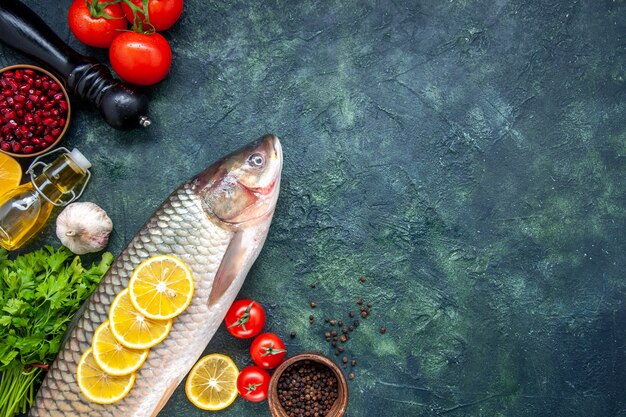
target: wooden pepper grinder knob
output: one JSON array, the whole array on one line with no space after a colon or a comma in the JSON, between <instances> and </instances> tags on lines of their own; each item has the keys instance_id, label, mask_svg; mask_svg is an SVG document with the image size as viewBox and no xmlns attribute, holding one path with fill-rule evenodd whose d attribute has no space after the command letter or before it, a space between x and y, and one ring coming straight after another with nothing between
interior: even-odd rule
<instances>
[{"instance_id":1,"label":"wooden pepper grinder knob","mask_svg":"<svg viewBox=\"0 0 626 417\"><path fill-rule=\"evenodd\" d=\"M68 90L81 98L94 104L99 110L105 121L115 129L128 130L138 127L148 127L151 123L148 114L148 98L133 86L115 79L108 68L93 58L79 54L59 38L46 23L29 8L17 0L1 0L0 5L0 40L15 49L39 61L58 75L66 82Z\"/></svg>"}]
</instances>

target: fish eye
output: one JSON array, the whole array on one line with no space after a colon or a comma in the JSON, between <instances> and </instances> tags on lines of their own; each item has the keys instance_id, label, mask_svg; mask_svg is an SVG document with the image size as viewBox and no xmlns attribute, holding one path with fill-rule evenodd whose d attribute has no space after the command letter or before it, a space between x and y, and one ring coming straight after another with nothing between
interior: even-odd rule
<instances>
[{"instance_id":1,"label":"fish eye","mask_svg":"<svg viewBox=\"0 0 626 417\"><path fill-rule=\"evenodd\" d=\"M256 167L261 167L264 165L265 161L264 156L259 153L254 153L248 158L248 162L251 166Z\"/></svg>"}]
</instances>

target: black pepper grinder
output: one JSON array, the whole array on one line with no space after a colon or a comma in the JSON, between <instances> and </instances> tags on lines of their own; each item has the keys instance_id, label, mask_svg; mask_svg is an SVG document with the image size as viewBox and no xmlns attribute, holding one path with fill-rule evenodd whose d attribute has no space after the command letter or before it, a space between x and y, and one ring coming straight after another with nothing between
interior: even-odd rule
<instances>
[{"instance_id":1,"label":"black pepper grinder","mask_svg":"<svg viewBox=\"0 0 626 417\"><path fill-rule=\"evenodd\" d=\"M109 69L94 58L82 55L71 48L57 36L47 24L29 8L17 0L0 0L0 40L15 49L37 60L54 71L64 79L69 90L79 97L94 104L108 124L117 129L128 130L138 127L146 127L152 124L148 116L148 98L131 85L114 79Z\"/></svg>"}]
</instances>

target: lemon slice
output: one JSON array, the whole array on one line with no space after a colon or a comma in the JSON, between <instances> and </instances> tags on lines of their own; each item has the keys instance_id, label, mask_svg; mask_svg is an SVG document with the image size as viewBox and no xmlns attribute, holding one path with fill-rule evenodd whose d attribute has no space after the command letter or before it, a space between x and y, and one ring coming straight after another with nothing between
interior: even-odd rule
<instances>
[{"instance_id":1,"label":"lemon slice","mask_svg":"<svg viewBox=\"0 0 626 417\"><path fill-rule=\"evenodd\" d=\"M0 195L5 194L3 193L17 187L20 183L22 176L22 170L20 164L14 159L6 154L0 153Z\"/></svg>"},{"instance_id":2,"label":"lemon slice","mask_svg":"<svg viewBox=\"0 0 626 417\"><path fill-rule=\"evenodd\" d=\"M106 321L96 329L92 342L93 352L94 359L100 368L104 370L107 374L118 376L131 374L140 368L146 360L149 353L149 349L140 350L130 349L121 344L114 336L110 329L109 321Z\"/></svg>"},{"instance_id":3,"label":"lemon slice","mask_svg":"<svg viewBox=\"0 0 626 417\"><path fill-rule=\"evenodd\" d=\"M129 392L134 384L136 376L134 373L124 376L113 376L109 375L101 369L95 361L93 354L93 349L89 348L82 356L77 367L77 381L80 390L86 398L90 401L101 404L110 404L118 401L124 398Z\"/></svg>"},{"instance_id":4,"label":"lemon slice","mask_svg":"<svg viewBox=\"0 0 626 417\"><path fill-rule=\"evenodd\" d=\"M177 258L167 255L159 255L142 262L134 271L129 283L130 298L136 309L147 317L161 320L174 318L184 311L190 303L194 292L194 285L191 271L184 262Z\"/></svg>"},{"instance_id":5,"label":"lemon slice","mask_svg":"<svg viewBox=\"0 0 626 417\"><path fill-rule=\"evenodd\" d=\"M123 345L132 349L148 349L164 340L170 331L172 326L172 320L154 320L146 317L135 309L130 299L128 289L124 289L114 300L109 311L109 321L111 331L115 338Z\"/></svg>"},{"instance_id":6,"label":"lemon slice","mask_svg":"<svg viewBox=\"0 0 626 417\"><path fill-rule=\"evenodd\" d=\"M185 389L188 399L199 408L206 410L216 411L228 407L237 398L237 390L236 383L239 372L237 367L230 357L219 354L210 354L200 359L193 367L188 377L185 385Z\"/></svg>"}]
</instances>

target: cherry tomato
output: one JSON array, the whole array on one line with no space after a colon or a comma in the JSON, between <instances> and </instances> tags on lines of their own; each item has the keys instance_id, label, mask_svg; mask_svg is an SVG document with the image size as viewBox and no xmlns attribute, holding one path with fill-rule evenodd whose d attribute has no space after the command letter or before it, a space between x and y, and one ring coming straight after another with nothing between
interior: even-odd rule
<instances>
[{"instance_id":1,"label":"cherry tomato","mask_svg":"<svg viewBox=\"0 0 626 417\"><path fill-rule=\"evenodd\" d=\"M157 33L149 34L145 34L134 32L124 32L115 38L110 47L109 55L111 64L116 73L124 80L139 85L149 85L154 84L164 79L170 68L172 61L172 56L171 49L166 39L161 35Z\"/></svg>"},{"instance_id":2,"label":"cherry tomato","mask_svg":"<svg viewBox=\"0 0 626 417\"><path fill-rule=\"evenodd\" d=\"M105 7L100 4L108 0L75 0L71 5L68 12L68 18L69 28L79 41L90 46L102 48L109 47L114 38L120 34L128 27L128 23L124 17L124 13L120 4L111 4Z\"/></svg>"},{"instance_id":3,"label":"cherry tomato","mask_svg":"<svg viewBox=\"0 0 626 417\"><path fill-rule=\"evenodd\" d=\"M285 346L283 342L276 334L270 333L263 333L256 338L252 343L250 349L250 354L254 363L258 366L264 369L271 369L277 367L283 360L286 354Z\"/></svg>"},{"instance_id":4,"label":"cherry tomato","mask_svg":"<svg viewBox=\"0 0 626 417\"><path fill-rule=\"evenodd\" d=\"M259 334L262 330L264 326L266 318L265 312L262 306L258 303L252 300L246 299L242 299L234 302L226 314L225 321L226 328L230 334L238 338L250 338Z\"/></svg>"},{"instance_id":5,"label":"cherry tomato","mask_svg":"<svg viewBox=\"0 0 626 417\"><path fill-rule=\"evenodd\" d=\"M269 373L262 369L256 366L250 366L243 369L239 374L237 380L237 388L240 395L247 400L253 402L258 402L262 401L267 397L269 385L270 377Z\"/></svg>"},{"instance_id":6,"label":"cherry tomato","mask_svg":"<svg viewBox=\"0 0 626 417\"><path fill-rule=\"evenodd\" d=\"M148 14L150 22L156 31L162 31L168 29L178 20L182 13L183 9L183 0L149 0L148 7ZM129 22L134 23L134 17L133 12L129 6L123 2L122 5L125 15ZM138 17L142 19L143 27L144 30L148 30L143 13L138 13ZM132 0L130 1L141 9L144 6L142 0Z\"/></svg>"}]
</instances>

